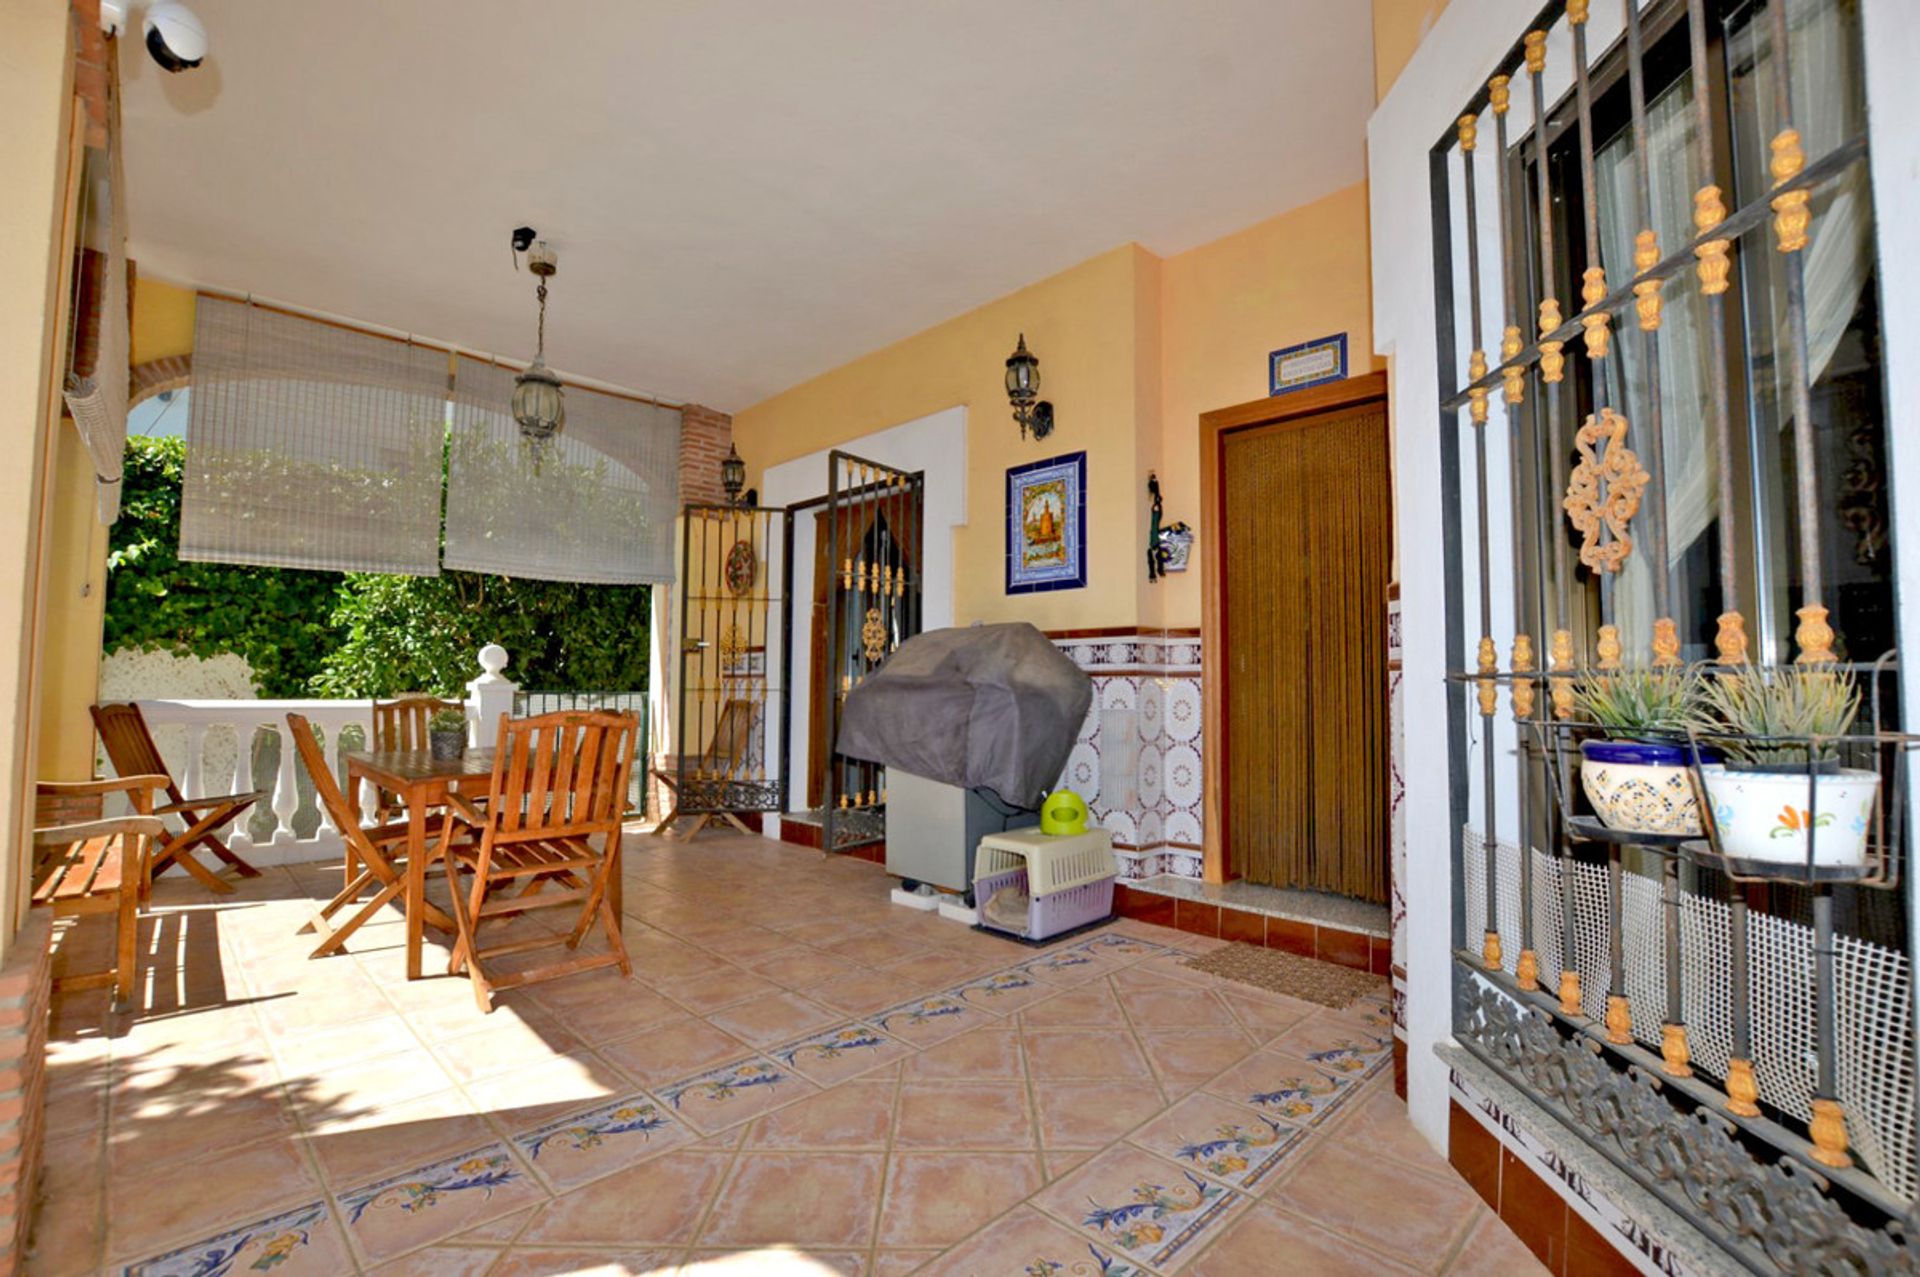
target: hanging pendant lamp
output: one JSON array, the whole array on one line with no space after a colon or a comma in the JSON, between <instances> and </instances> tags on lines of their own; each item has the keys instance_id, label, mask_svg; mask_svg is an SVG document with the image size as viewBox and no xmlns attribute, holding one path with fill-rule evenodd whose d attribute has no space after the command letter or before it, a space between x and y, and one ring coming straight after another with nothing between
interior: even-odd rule
<instances>
[{"instance_id":1,"label":"hanging pendant lamp","mask_svg":"<svg viewBox=\"0 0 1920 1277\"><path fill-rule=\"evenodd\" d=\"M544 328L549 279L557 273L557 256L545 241L537 241L527 251L527 268L539 278L536 294L539 306L539 313L536 355L527 368L516 377L512 401L512 412L524 439L538 450L564 428L566 414L561 380L547 366L544 359Z\"/></svg>"}]
</instances>

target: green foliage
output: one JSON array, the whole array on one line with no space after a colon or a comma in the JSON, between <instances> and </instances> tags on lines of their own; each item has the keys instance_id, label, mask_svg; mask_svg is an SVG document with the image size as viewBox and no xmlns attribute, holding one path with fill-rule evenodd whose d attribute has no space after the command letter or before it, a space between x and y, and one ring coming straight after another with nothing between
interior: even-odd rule
<instances>
[{"instance_id":1,"label":"green foliage","mask_svg":"<svg viewBox=\"0 0 1920 1277\"><path fill-rule=\"evenodd\" d=\"M128 439L121 517L111 531L103 651L162 649L204 658L231 652L244 657L254 672L262 694L270 698L300 696L335 642L330 620L342 578L336 573L180 561L178 557L183 439L138 437Z\"/></svg>"},{"instance_id":2,"label":"green foliage","mask_svg":"<svg viewBox=\"0 0 1920 1277\"><path fill-rule=\"evenodd\" d=\"M250 662L264 696L386 697L414 691L456 696L477 672L475 653L488 642L500 643L512 656L507 673L524 687L545 691L633 690L647 686L649 588L551 582L450 571L434 579L184 562L177 557L183 441L174 437L129 439L122 520L115 526L110 557L104 650L163 649L204 658L232 651Z\"/></svg>"},{"instance_id":3,"label":"green foliage","mask_svg":"<svg viewBox=\"0 0 1920 1277\"><path fill-rule=\"evenodd\" d=\"M1635 668L1586 675L1576 681L1573 688L1575 707L1587 720L1612 730L1639 735L1681 735L1697 720L1699 693L1699 677L1690 670L1670 667L1657 669Z\"/></svg>"},{"instance_id":4,"label":"green foliage","mask_svg":"<svg viewBox=\"0 0 1920 1277\"><path fill-rule=\"evenodd\" d=\"M1705 680L1702 731L1729 734L1713 741L1738 761L1765 764L1805 764L1816 740L1842 736L1850 730L1860 708L1861 693L1851 673L1815 668L1795 667L1788 669L1761 669ZM1821 746L1821 757L1831 757L1834 751Z\"/></svg>"},{"instance_id":5,"label":"green foliage","mask_svg":"<svg viewBox=\"0 0 1920 1277\"><path fill-rule=\"evenodd\" d=\"M428 724L429 730L446 732L464 731L467 725L464 711L449 709L442 709L434 713L430 718Z\"/></svg>"}]
</instances>

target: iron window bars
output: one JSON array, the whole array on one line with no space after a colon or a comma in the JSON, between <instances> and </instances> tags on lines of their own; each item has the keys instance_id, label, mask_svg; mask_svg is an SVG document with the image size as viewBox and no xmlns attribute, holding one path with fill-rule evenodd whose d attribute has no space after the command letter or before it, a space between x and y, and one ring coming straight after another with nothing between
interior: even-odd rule
<instances>
[{"instance_id":1,"label":"iron window bars","mask_svg":"<svg viewBox=\"0 0 1920 1277\"><path fill-rule=\"evenodd\" d=\"M1866 158L1864 134L1808 160L1795 120L1788 8L1809 0L1772 0L1759 17L1770 33L1772 133L1766 189L1729 211L1729 158L1717 154L1708 71L1708 0L1660 0L1650 13L1686 23L1699 173L1690 241L1663 248L1651 217L1645 25L1637 0L1624 0L1621 45L1606 61L1624 67L1632 143L1633 274L1610 281L1603 264L1595 169L1594 64L1588 45L1591 0L1551 3L1431 153L1443 481L1456 497L1445 526L1456 1037L1756 1271L1920 1272L1905 1224L1915 1199L1915 1027L1909 919L1886 926L1897 946L1835 932L1836 885L1811 872L1779 874L1774 909L1749 909L1751 869L1726 862L1712 816L1687 849L1642 837L1606 837L1578 818L1565 768L1576 677L1624 668L1615 581L1636 549L1653 562L1650 648L1655 668L1682 664L1671 589L1661 383L1663 289L1693 281L1705 305L1705 420L1720 465L1718 677L1750 674L1735 525L1725 307L1743 236L1769 230L1783 273L1786 382L1797 517L1798 668L1871 678L1876 696L1898 672L1889 656L1865 668L1838 664L1821 557L1817 441L1809 374L1804 254L1815 192ZM1548 150L1549 35L1564 32L1578 145L1580 301L1562 311ZM1908 846L1901 810L1909 737L1882 727L1843 743L1882 775L1870 887L1896 884ZM1498 152L1494 190L1500 244L1498 363L1487 357L1481 207L1474 162L1488 111ZM1530 103L1531 208L1508 135L1515 77L1525 75ZM1511 552L1511 638L1504 670L1496 636L1495 547ZM1615 388L1603 369L1629 316L1641 378ZM1569 359L1586 356L1591 413L1569 419ZM1586 641L1591 601L1574 599L1575 558L1598 599L1598 627ZM1889 896L1864 890L1848 909L1883 913ZM1505 452L1509 501L1497 506L1495 451ZM1550 472L1526 505L1528 464ZM1581 537L1576 548L1560 533L1560 510ZM1522 831L1518 845L1503 845L1502 825ZM1465 316L1455 278L1464 256ZM1529 588L1527 555L1543 564Z\"/></svg>"}]
</instances>

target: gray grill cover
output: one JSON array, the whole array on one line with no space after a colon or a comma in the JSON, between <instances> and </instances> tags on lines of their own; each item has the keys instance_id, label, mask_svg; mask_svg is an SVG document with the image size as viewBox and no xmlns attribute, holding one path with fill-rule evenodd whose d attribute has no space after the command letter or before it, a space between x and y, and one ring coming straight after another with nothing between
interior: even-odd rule
<instances>
[{"instance_id":1,"label":"gray grill cover","mask_svg":"<svg viewBox=\"0 0 1920 1277\"><path fill-rule=\"evenodd\" d=\"M882 667L847 695L838 741L840 753L960 787L990 789L1006 803L1034 809L1058 780L1092 702L1092 682L1041 631L1024 622L929 631L905 641Z\"/></svg>"}]
</instances>

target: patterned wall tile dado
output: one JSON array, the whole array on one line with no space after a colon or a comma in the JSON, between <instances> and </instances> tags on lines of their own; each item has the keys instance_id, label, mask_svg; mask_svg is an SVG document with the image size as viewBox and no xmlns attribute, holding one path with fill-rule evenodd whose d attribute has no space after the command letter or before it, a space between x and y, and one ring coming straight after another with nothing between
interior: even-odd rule
<instances>
[{"instance_id":1,"label":"patterned wall tile dado","mask_svg":"<svg viewBox=\"0 0 1920 1277\"><path fill-rule=\"evenodd\" d=\"M1086 635L1056 634L1054 642L1094 680L1095 698L1059 783L1087 797L1094 820L1114 836L1117 874L1124 880L1139 880L1165 874L1197 878L1201 873L1203 774L1201 651L1198 635L1150 632ZM1109 733L1120 723L1128 725L1125 739L1112 739Z\"/></svg>"}]
</instances>

